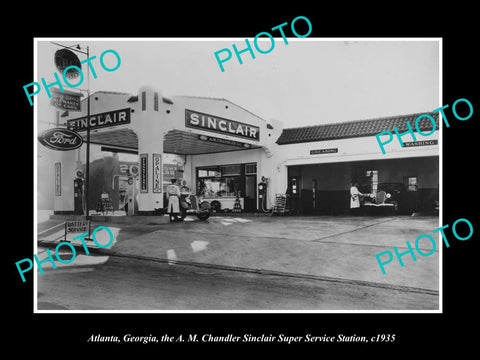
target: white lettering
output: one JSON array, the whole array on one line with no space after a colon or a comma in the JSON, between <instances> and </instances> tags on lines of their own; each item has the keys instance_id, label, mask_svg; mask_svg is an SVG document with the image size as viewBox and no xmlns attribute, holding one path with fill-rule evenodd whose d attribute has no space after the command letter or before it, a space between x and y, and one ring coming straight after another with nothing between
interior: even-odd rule
<instances>
[{"instance_id":1,"label":"white lettering","mask_svg":"<svg viewBox=\"0 0 480 360\"><path fill-rule=\"evenodd\" d=\"M49 141L51 143L62 144L66 144L75 145L78 138L72 135L67 135L63 133L59 132L55 132L52 136Z\"/></svg>"},{"instance_id":2,"label":"white lettering","mask_svg":"<svg viewBox=\"0 0 480 360\"><path fill-rule=\"evenodd\" d=\"M198 114L196 114L192 113L194 114L190 114L190 123L193 125L199 125L199 121Z\"/></svg>"},{"instance_id":3,"label":"white lettering","mask_svg":"<svg viewBox=\"0 0 480 360\"><path fill-rule=\"evenodd\" d=\"M216 118L213 118L209 117L206 119L208 119L207 123L207 127L211 128L216 129Z\"/></svg>"},{"instance_id":4,"label":"white lettering","mask_svg":"<svg viewBox=\"0 0 480 360\"><path fill-rule=\"evenodd\" d=\"M220 129L221 130L225 132L227 131L226 122L225 120L220 120L218 124Z\"/></svg>"},{"instance_id":5,"label":"white lettering","mask_svg":"<svg viewBox=\"0 0 480 360\"><path fill-rule=\"evenodd\" d=\"M242 125L239 124L237 128L236 133L237 134L241 133L241 135L244 135L243 129Z\"/></svg>"},{"instance_id":6,"label":"white lettering","mask_svg":"<svg viewBox=\"0 0 480 360\"><path fill-rule=\"evenodd\" d=\"M211 115L199 113L193 113L186 109L187 122L187 126L191 125L197 127L219 131L232 134L243 137L247 137L251 138L258 139L258 130L256 127L230 120L216 117Z\"/></svg>"}]
</instances>

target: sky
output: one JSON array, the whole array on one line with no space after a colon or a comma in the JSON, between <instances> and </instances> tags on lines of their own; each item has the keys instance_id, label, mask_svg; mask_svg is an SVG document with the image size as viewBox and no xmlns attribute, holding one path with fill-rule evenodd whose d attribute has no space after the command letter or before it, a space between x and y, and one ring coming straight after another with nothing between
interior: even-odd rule
<instances>
[{"instance_id":1,"label":"sky","mask_svg":"<svg viewBox=\"0 0 480 360\"><path fill-rule=\"evenodd\" d=\"M92 93L98 90L124 92L137 95L141 86L148 85L166 97L181 95L223 98L239 105L265 119L276 119L282 121L285 127L296 127L431 111L440 106L440 84L439 43L437 39L421 39L393 40L384 38L360 40L352 39L288 38L288 44L281 38L276 39L273 50L266 54L258 53L253 44L253 39L249 39L255 54L255 59L247 52L241 54L243 65L238 62L232 48L235 43L240 51L246 47L245 38L219 39L160 39L156 40L128 39L47 39L37 38L38 51L36 81L44 77L47 83L54 81L53 74L56 70L53 61L53 55L57 48L51 41L69 46L78 43L83 46L89 45L90 56L96 56L92 63L97 74L97 79L90 78L90 88ZM115 50L121 58L121 64L117 70L110 72L103 70L99 61L100 55L107 49ZM225 48L232 52L232 58L224 63L225 72L221 71L213 53ZM42 104L48 104L48 97L43 89L35 98ZM107 66L115 66L115 58L110 52L103 57ZM258 42L260 48L266 50L271 46L270 40L266 38ZM80 87L86 87L86 80ZM86 58L80 54L80 60Z\"/></svg>"},{"instance_id":2,"label":"sky","mask_svg":"<svg viewBox=\"0 0 480 360\"><path fill-rule=\"evenodd\" d=\"M278 37L271 52L262 55L254 49L253 39L249 39L255 54L254 60L247 51L241 54L243 64L239 63L234 53L231 59L223 64L225 71L221 71L216 61L214 53L227 47L233 54L232 44L236 44L239 51L246 47L245 38L192 40L178 39L160 39L156 41L136 39L123 40L113 39L47 39L37 38L37 51L34 81L40 83L43 77L47 84L54 82L54 54L59 47L51 41L67 46L79 44L84 48L89 47L90 57L97 56L91 61L98 78L90 77L89 86L92 94L96 91L112 91L137 95L141 86L150 86L167 98L178 95L224 98L250 111L266 120L273 119L280 120L286 128L432 111L441 106L439 77L440 71L439 42L434 39L407 41L376 39L365 41L342 39L288 38L288 44ZM56 112L43 88L34 98L37 110L37 133L54 126ZM107 50L115 50L122 60L117 70L108 72L100 66L100 55ZM53 173L51 157L56 153L41 146L35 141L38 151L39 168L46 174ZM46 207L50 206L52 186L48 183L40 182L45 188L39 189L39 195ZM106 53L104 59L106 67L113 68L118 64L112 53ZM271 46L270 39L257 43L264 52ZM86 63L83 68L84 81L77 89L87 89ZM92 149L91 161L104 156L101 151ZM121 160L128 161L137 159L134 155L122 154ZM80 60L86 59L85 55L79 54ZM30 105L25 97L26 106Z\"/></svg>"}]
</instances>

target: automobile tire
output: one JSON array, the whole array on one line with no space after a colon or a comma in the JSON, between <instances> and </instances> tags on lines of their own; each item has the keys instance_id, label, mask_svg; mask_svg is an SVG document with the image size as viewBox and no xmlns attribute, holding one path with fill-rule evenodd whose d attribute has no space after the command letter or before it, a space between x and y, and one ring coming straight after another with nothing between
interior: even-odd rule
<instances>
[{"instance_id":1,"label":"automobile tire","mask_svg":"<svg viewBox=\"0 0 480 360\"><path fill-rule=\"evenodd\" d=\"M205 211L203 212L199 212L197 215L197 216L199 219L200 220L207 220L210 216L210 211Z\"/></svg>"},{"instance_id":2,"label":"automobile tire","mask_svg":"<svg viewBox=\"0 0 480 360\"><path fill-rule=\"evenodd\" d=\"M215 200L210 203L211 210L216 211L222 210L221 209L221 203L219 201Z\"/></svg>"}]
</instances>

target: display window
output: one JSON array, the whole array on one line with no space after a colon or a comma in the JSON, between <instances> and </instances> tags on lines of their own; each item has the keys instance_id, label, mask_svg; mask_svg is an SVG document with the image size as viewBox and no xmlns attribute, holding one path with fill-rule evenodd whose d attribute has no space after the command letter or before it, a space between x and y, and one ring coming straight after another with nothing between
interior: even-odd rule
<instances>
[{"instance_id":1,"label":"display window","mask_svg":"<svg viewBox=\"0 0 480 360\"><path fill-rule=\"evenodd\" d=\"M255 179L254 175L256 174L256 164L233 164L229 165L202 167L197 168L197 194L207 198L230 197L245 197L247 192L251 192L251 188L254 184L253 180Z\"/></svg>"},{"instance_id":2,"label":"display window","mask_svg":"<svg viewBox=\"0 0 480 360\"><path fill-rule=\"evenodd\" d=\"M241 164L233 165L204 168L197 168L197 193L204 196L206 198L229 197L243 196L242 193L242 183Z\"/></svg>"}]
</instances>

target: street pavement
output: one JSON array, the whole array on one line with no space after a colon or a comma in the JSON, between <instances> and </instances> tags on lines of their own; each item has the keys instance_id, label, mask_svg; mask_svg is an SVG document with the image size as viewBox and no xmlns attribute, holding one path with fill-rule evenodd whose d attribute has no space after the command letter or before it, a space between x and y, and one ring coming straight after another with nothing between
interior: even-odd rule
<instances>
[{"instance_id":1,"label":"street pavement","mask_svg":"<svg viewBox=\"0 0 480 360\"><path fill-rule=\"evenodd\" d=\"M439 227L438 218L431 216L396 216L384 217L362 216L358 217L344 216L288 216L282 217L248 216L244 214L233 214L229 216L213 216L207 222L188 216L185 222L157 224L125 224L93 223L92 228L102 225L110 227L115 233L115 243L100 254L141 259L151 259L169 264L191 265L238 271L268 274L280 274L328 281L375 286L436 295L439 290L439 252L438 233L433 237L437 239L437 250L431 255L425 258L416 253L416 262L409 253L401 258L406 265L402 268L396 258L384 267L387 273L383 275L374 255L383 251L392 251L395 245L400 253L407 251L406 240L414 247L416 237L422 234L432 234L432 230ZM53 248L63 235L61 220L47 220L39 225L39 246ZM423 241L418 244L424 253L429 253L432 247L431 242Z\"/></svg>"},{"instance_id":2,"label":"street pavement","mask_svg":"<svg viewBox=\"0 0 480 360\"><path fill-rule=\"evenodd\" d=\"M231 312L244 311L289 311L332 311L347 310L351 311L406 310L429 310L438 303L438 296L426 293L412 292L396 289L297 277L226 270L175 264L117 256L110 256L107 262L99 262L102 256L92 255L77 259L82 265L48 271L38 277L37 307L40 312L52 312L77 310L88 311L147 311L152 312L189 311L227 311ZM86 258L97 259L98 263L86 263Z\"/></svg>"}]
</instances>

